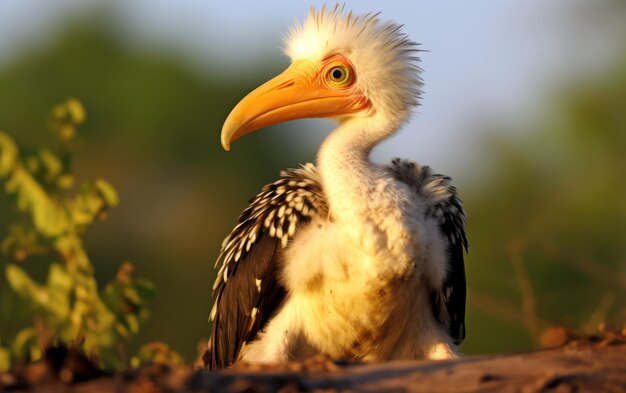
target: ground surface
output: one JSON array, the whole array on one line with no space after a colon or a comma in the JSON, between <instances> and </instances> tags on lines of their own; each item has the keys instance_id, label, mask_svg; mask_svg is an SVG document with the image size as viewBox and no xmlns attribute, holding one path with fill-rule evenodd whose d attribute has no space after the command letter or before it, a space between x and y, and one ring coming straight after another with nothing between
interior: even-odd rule
<instances>
[{"instance_id":1,"label":"ground surface","mask_svg":"<svg viewBox=\"0 0 626 393\"><path fill-rule=\"evenodd\" d=\"M339 363L321 359L279 367L263 367L241 366L218 372L212 372L180 366L151 365L113 375L104 374L84 363L80 355L69 352L37 364L14 369L11 373L0 374L0 391L66 392L200 392L289 392L310 391L329 392L340 391L363 392L595 392L626 392L626 338L620 333L603 338L575 341L558 348L522 354L471 356L451 361L434 362L420 361L403 361L375 364Z\"/></svg>"}]
</instances>

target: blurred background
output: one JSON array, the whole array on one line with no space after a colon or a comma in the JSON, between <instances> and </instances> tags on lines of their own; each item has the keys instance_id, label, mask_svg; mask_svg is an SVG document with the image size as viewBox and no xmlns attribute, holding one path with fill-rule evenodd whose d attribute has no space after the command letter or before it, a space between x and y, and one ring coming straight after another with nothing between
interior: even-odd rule
<instances>
[{"instance_id":1,"label":"blurred background","mask_svg":"<svg viewBox=\"0 0 626 393\"><path fill-rule=\"evenodd\" d=\"M626 3L620 0L533 0L505 2L360 1L345 4L356 12L382 11L381 17L403 23L408 34L423 45L422 62L425 93L419 112L403 131L375 151L374 159L381 162L397 156L418 161L455 178L469 215L468 295L468 337L462 348L466 353L525 350L538 345L542 330L556 324L590 332L603 321L621 325L626 318L626 34ZM238 141L227 154L218 143L221 125L231 108L250 90L285 68L288 62L281 52L281 39L295 19L304 18L310 5L321 6L322 2L183 1L3 0L0 4L0 129L10 134L22 146L35 146L53 139L44 126L51 106L71 96L82 101L87 111L75 164L79 179L105 178L117 188L122 203L87 235L87 246L100 281L108 281L125 259L137 265L137 275L151 279L158 287L150 318L136 342L164 340L190 360L195 359L197 343L210 335L207 319L212 300L213 264L222 241L249 200L264 184L275 179L281 169L314 160L316 150L332 126L330 122L305 120L272 127ZM0 199L0 221L11 215L4 195ZM4 278L0 278L0 297L11 299ZM11 323L0 323L0 335L10 336ZM2 256L0 270L9 261Z\"/></svg>"}]
</instances>

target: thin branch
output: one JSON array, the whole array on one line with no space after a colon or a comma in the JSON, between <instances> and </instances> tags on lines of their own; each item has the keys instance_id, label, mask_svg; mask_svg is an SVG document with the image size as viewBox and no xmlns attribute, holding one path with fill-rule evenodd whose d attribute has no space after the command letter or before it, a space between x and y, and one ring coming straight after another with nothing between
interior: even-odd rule
<instances>
[{"instance_id":1,"label":"thin branch","mask_svg":"<svg viewBox=\"0 0 626 393\"><path fill-rule=\"evenodd\" d=\"M598 304L593 312L590 316L586 324L583 329L589 332L595 331L599 325L603 323L607 320L607 316L615 303L615 294L612 292L607 292L603 294L603 295Z\"/></svg>"},{"instance_id":2,"label":"thin branch","mask_svg":"<svg viewBox=\"0 0 626 393\"><path fill-rule=\"evenodd\" d=\"M493 297L470 288L468 291L468 304L484 313L492 316L496 318L517 324L524 324L524 319L523 314L517 304L505 300L493 298ZM541 325L547 325L546 322L538 319L538 323Z\"/></svg>"},{"instance_id":3,"label":"thin branch","mask_svg":"<svg viewBox=\"0 0 626 393\"><path fill-rule=\"evenodd\" d=\"M534 346L537 346L541 330L541 324L537 315L536 304L537 304L534 290L523 260L522 254L526 244L524 240L517 239L510 242L507 246L507 251L510 262L515 272L515 275L521 295L522 307L522 321L531 334Z\"/></svg>"}]
</instances>

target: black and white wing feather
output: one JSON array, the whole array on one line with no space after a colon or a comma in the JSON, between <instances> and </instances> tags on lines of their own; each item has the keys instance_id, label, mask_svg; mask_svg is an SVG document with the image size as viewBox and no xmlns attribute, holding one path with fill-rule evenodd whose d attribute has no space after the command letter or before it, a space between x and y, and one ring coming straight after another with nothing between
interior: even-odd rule
<instances>
[{"instance_id":1,"label":"black and white wing feather","mask_svg":"<svg viewBox=\"0 0 626 393\"><path fill-rule=\"evenodd\" d=\"M455 344L460 344L466 336L465 321L466 293L466 282L464 262L464 254L468 249L468 242L465 232L466 216L461 199L459 198L455 187L451 185L451 179L446 176L432 173L431 169L426 166L421 166L409 161L395 159L389 167L399 181L400 180L414 188L421 198L427 205L426 214L433 218L438 222L440 230L447 240L448 268L447 275L441 288L435 288L432 294L431 300L434 316L448 331Z\"/></svg>"},{"instance_id":2,"label":"black and white wing feather","mask_svg":"<svg viewBox=\"0 0 626 393\"><path fill-rule=\"evenodd\" d=\"M279 263L282 251L297 233L298 228L307 223L317 214L327 214L327 209L315 167L311 164L306 164L300 168L285 170L276 182L264 186L261 192L250 201L250 205L241 214L238 224L223 242L221 252L216 262L216 268L221 262L221 266L213 287L213 292L216 297L210 316L213 326L208 349L204 356L205 365L211 369L227 367L236 361L240 351L248 342L252 341L281 305L285 295L285 289L279 281Z\"/></svg>"}]
</instances>

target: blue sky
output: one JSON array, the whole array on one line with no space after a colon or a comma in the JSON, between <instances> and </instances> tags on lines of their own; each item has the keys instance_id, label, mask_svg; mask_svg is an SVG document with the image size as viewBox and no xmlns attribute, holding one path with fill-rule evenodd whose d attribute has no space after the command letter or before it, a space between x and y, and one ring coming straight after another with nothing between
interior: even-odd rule
<instances>
[{"instance_id":1,"label":"blue sky","mask_svg":"<svg viewBox=\"0 0 626 393\"><path fill-rule=\"evenodd\" d=\"M405 32L429 51L422 54L423 77L426 84L422 106L404 130L376 151L375 158L381 161L397 155L432 165L444 172L459 172L467 161L475 161L480 145L483 119L501 118L504 123L513 124L540 114L545 93L553 86L602 63L614 49L610 38L615 29L607 23L603 30L576 11L577 7L588 7L595 0L455 1L368 1L346 2L346 8L359 12L382 11L381 18L394 20L405 25ZM148 48L174 48L199 72L210 62L223 65L229 77L236 78L254 66L255 60L275 56L287 63L280 51L282 35L296 18L303 18L311 5L321 6L324 2L267 1L263 2L241 0L224 2L192 0L167 1L163 0L56 0L1 0L0 5L0 65L24 50L54 42L55 33L65 20L108 3L114 3L121 36L131 45ZM294 143L306 137L317 144L326 134L321 132L306 136L298 135ZM312 121L315 126L328 130L332 125L321 121Z\"/></svg>"}]
</instances>

